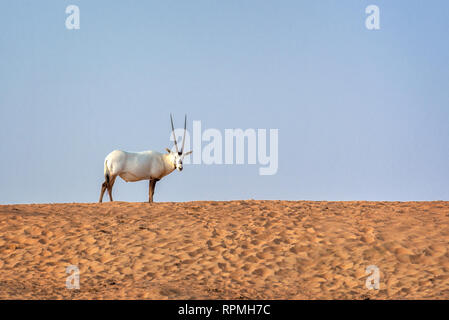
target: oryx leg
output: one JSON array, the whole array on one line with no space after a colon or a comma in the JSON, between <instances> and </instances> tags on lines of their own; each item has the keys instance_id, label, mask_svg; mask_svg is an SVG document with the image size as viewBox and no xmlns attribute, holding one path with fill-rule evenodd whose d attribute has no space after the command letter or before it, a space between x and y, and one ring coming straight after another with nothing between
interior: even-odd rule
<instances>
[{"instance_id":1,"label":"oryx leg","mask_svg":"<svg viewBox=\"0 0 449 320\"><path fill-rule=\"evenodd\" d=\"M153 198L156 182L159 180L154 179L151 179L149 183L149 203L152 203L153 202Z\"/></svg>"},{"instance_id":2,"label":"oryx leg","mask_svg":"<svg viewBox=\"0 0 449 320\"><path fill-rule=\"evenodd\" d=\"M112 189L116 179L116 176L112 176L108 184L108 192L111 203L113 201L112 194Z\"/></svg>"},{"instance_id":3,"label":"oryx leg","mask_svg":"<svg viewBox=\"0 0 449 320\"><path fill-rule=\"evenodd\" d=\"M116 177L115 176L111 178L107 177L105 181L102 185L101 190L99 201L99 203L102 203L103 197L106 190L108 190L110 201L114 201L112 199L112 188L115 182Z\"/></svg>"},{"instance_id":4,"label":"oryx leg","mask_svg":"<svg viewBox=\"0 0 449 320\"><path fill-rule=\"evenodd\" d=\"M99 202L100 203L102 203L103 198L105 190L107 189L107 183L106 181L102 184L100 197Z\"/></svg>"}]
</instances>

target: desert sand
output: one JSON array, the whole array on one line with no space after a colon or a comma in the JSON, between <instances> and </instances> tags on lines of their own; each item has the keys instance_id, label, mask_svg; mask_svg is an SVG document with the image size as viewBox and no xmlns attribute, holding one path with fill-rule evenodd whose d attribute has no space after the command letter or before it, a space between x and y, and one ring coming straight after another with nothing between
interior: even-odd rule
<instances>
[{"instance_id":1,"label":"desert sand","mask_svg":"<svg viewBox=\"0 0 449 320\"><path fill-rule=\"evenodd\" d=\"M61 204L0 205L0 299L318 299L449 299L449 202L369 202L257 201L252 200L223 202L145 203ZM70 265L78 265L80 272L80 289L66 289L66 267ZM368 275L364 272L368 265L378 266L380 273L379 290L368 290L365 284Z\"/></svg>"}]
</instances>

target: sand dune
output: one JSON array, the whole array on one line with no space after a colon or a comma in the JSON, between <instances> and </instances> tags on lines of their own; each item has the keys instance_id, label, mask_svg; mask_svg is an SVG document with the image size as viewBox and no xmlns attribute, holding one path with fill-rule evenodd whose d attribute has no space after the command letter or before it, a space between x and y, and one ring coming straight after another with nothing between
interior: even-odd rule
<instances>
[{"instance_id":1,"label":"sand dune","mask_svg":"<svg viewBox=\"0 0 449 320\"><path fill-rule=\"evenodd\" d=\"M205 299L367 299L449 299L449 202L380 202L233 201L229 202L147 203L59 204L14 205L0 206L0 299ZM365 267L376 264L380 271L380 290L367 290ZM80 290L66 289L67 265L77 265L80 270Z\"/></svg>"}]
</instances>

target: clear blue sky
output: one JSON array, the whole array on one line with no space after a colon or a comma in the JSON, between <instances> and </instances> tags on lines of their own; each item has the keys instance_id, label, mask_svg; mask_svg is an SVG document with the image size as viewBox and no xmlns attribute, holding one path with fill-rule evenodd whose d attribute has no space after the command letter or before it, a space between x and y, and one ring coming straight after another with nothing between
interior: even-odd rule
<instances>
[{"instance_id":1,"label":"clear blue sky","mask_svg":"<svg viewBox=\"0 0 449 320\"><path fill-rule=\"evenodd\" d=\"M169 112L180 125L185 112L191 120L201 120L204 128L279 128L279 170L275 176L258 176L258 165L188 165L182 173L174 172L156 186L155 201L221 200L241 199L380 200L449 200L449 2L408 0L332 1L129 1L9 1L0 2L0 203L97 202L103 175L103 158L114 149L136 151L152 149L162 151L169 146ZM128 183L118 181L113 192L117 201L147 201L148 182ZM371 4L379 5L381 30L371 32L365 28L365 7ZM70 4L78 5L81 12L81 30L65 29L65 8Z\"/></svg>"}]
</instances>

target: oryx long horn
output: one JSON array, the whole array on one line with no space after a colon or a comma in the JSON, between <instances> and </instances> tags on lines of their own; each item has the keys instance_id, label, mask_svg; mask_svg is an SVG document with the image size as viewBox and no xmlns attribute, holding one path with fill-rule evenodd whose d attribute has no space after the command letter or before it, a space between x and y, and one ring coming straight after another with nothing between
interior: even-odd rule
<instances>
[{"instance_id":1,"label":"oryx long horn","mask_svg":"<svg viewBox=\"0 0 449 320\"><path fill-rule=\"evenodd\" d=\"M177 153L179 153L176 137L174 129L172 114L170 114L170 118L171 122L172 132L174 140L174 142L176 149Z\"/></svg>"},{"instance_id":2,"label":"oryx long horn","mask_svg":"<svg viewBox=\"0 0 449 320\"><path fill-rule=\"evenodd\" d=\"M182 144L181 150L181 154L183 153L185 140L186 132L186 114L185 116L184 131L183 139Z\"/></svg>"}]
</instances>

